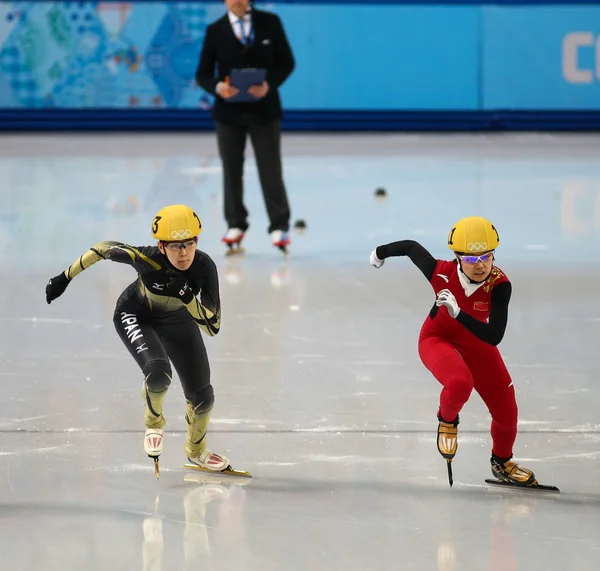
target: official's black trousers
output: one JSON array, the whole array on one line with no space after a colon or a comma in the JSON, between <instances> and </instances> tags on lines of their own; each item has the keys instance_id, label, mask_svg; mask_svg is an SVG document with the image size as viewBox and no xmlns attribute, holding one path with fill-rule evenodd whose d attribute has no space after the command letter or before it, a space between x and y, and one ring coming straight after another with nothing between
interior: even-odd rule
<instances>
[{"instance_id":1,"label":"official's black trousers","mask_svg":"<svg viewBox=\"0 0 600 571\"><path fill-rule=\"evenodd\" d=\"M229 228L235 227L244 230L248 228L248 213L243 202L243 177L244 155L248 134L252 142L261 186L270 223L268 231L278 230L289 231L290 209L283 179L281 159L281 124L279 119L270 121L266 123L258 121L247 115L235 123L216 122L217 141L223 169L224 199L224 214Z\"/></svg>"}]
</instances>

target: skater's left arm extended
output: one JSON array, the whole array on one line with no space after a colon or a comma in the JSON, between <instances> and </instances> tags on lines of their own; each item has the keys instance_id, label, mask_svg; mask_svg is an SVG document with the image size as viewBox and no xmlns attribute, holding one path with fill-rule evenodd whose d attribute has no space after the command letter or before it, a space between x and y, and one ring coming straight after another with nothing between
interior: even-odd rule
<instances>
[{"instance_id":1,"label":"skater's left arm extended","mask_svg":"<svg viewBox=\"0 0 600 571\"><path fill-rule=\"evenodd\" d=\"M491 345L496 346L502 341L506 329L508 318L508 308L512 292L512 288L511 283L507 281L498 285L492 290L490 300L491 305L490 310L489 322L483 322L476 319L459 308L453 295L447 290L442 290L438 295L437 305L445 305L452 316L479 339Z\"/></svg>"},{"instance_id":2,"label":"skater's left arm extended","mask_svg":"<svg viewBox=\"0 0 600 571\"><path fill-rule=\"evenodd\" d=\"M371 253L370 260L371 265L377 268L381 267L386 259L390 257L404 256L409 257L415 266L421 271L428 281L431 281L433 275L438 261L419 243L413 240L402 240L384 245L380 245Z\"/></svg>"}]
</instances>

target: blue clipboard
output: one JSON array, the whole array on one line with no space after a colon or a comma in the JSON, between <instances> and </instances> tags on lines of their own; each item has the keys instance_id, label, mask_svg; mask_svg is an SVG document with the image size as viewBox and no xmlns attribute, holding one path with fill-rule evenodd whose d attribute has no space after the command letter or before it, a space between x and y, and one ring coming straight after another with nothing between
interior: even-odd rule
<instances>
[{"instance_id":1,"label":"blue clipboard","mask_svg":"<svg viewBox=\"0 0 600 571\"><path fill-rule=\"evenodd\" d=\"M230 85L237 88L240 92L235 96L224 100L229 103L248 102L256 102L261 100L247 93L248 88L253 85L261 85L266 77L266 68L245 68L241 69L232 69L230 75Z\"/></svg>"}]
</instances>

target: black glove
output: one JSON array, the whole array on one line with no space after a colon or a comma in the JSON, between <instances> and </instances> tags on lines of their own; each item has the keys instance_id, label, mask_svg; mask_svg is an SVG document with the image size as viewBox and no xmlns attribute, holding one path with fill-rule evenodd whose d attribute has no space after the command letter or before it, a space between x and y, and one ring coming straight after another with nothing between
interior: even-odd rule
<instances>
[{"instance_id":1,"label":"black glove","mask_svg":"<svg viewBox=\"0 0 600 571\"><path fill-rule=\"evenodd\" d=\"M46 300L48 304L62 295L71 281L65 274L63 271L62 273L57 276L50 279L46 287Z\"/></svg>"},{"instance_id":2,"label":"black glove","mask_svg":"<svg viewBox=\"0 0 600 571\"><path fill-rule=\"evenodd\" d=\"M170 281L167 283L164 291L170 296L180 299L185 304L190 303L195 297L193 292L184 275L173 270L167 270L167 273L170 277Z\"/></svg>"}]
</instances>

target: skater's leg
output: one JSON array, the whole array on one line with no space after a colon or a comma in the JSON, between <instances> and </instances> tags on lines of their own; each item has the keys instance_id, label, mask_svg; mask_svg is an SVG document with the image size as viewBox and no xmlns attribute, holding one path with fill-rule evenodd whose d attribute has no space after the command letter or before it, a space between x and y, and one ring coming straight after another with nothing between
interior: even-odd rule
<instances>
[{"instance_id":1,"label":"skater's leg","mask_svg":"<svg viewBox=\"0 0 600 571\"><path fill-rule=\"evenodd\" d=\"M443 387L440 397L440 404L439 413L446 422L453 422L458 416L460 411L469 398L473 388L473 377L462 357L450 343L437 337L424 337L419 342L419 355L423 363Z\"/></svg>"},{"instance_id":2,"label":"skater's leg","mask_svg":"<svg viewBox=\"0 0 600 571\"><path fill-rule=\"evenodd\" d=\"M199 328L187 312L177 312L167 323L163 322L158 330L159 336L176 371L181 382L187 404L186 409L187 435L185 446L185 452L190 460L198 458L210 469L221 470L229 465L228 459L208 450L206 436L214 401L214 392L210 380L210 369L207 354Z\"/></svg>"},{"instance_id":3,"label":"skater's leg","mask_svg":"<svg viewBox=\"0 0 600 571\"><path fill-rule=\"evenodd\" d=\"M491 429L491 435L493 444L492 452L500 458L512 458L514 443L517 435L518 411L513 383L500 354L496 347L490 346L478 350L476 354L469 354L465 356L474 377L474 387L486 405L492 418Z\"/></svg>"},{"instance_id":4,"label":"skater's leg","mask_svg":"<svg viewBox=\"0 0 600 571\"><path fill-rule=\"evenodd\" d=\"M146 427L151 428L162 428L166 424L162 412L162 407L164 399L171 382L172 373L167 355L153 327L147 323L132 311L117 310L114 314L113 321L118 334L130 353L141 369L144 375L143 394L146 406L144 420Z\"/></svg>"},{"instance_id":5,"label":"skater's leg","mask_svg":"<svg viewBox=\"0 0 600 571\"><path fill-rule=\"evenodd\" d=\"M243 178L244 156L247 134L247 127L234 124L216 122L216 128L218 147L223 169L224 213L229 229L235 228L245 232L248 227L247 219L248 213L243 202Z\"/></svg>"},{"instance_id":6,"label":"skater's leg","mask_svg":"<svg viewBox=\"0 0 600 571\"><path fill-rule=\"evenodd\" d=\"M255 154L258 172L266 207L270 222L268 233L278 231L285 233L289 232L290 209L286 190L283 178L281 155L281 130L280 123L278 119L265 124L251 124L250 129L250 135Z\"/></svg>"},{"instance_id":7,"label":"skater's leg","mask_svg":"<svg viewBox=\"0 0 600 571\"><path fill-rule=\"evenodd\" d=\"M144 447L147 454L151 456L159 456L163 449L163 436L165 421L163 414L163 403L171 382L172 372L166 353L153 327L142 317L137 312L137 308L129 308L117 307L114 313L113 322L119 336L142 371L144 376L142 391L145 404L144 421L146 428Z\"/></svg>"},{"instance_id":8,"label":"skater's leg","mask_svg":"<svg viewBox=\"0 0 600 571\"><path fill-rule=\"evenodd\" d=\"M497 348L490 346L478 350L476 354L465 356L474 375L474 387L485 403L492 417L491 432L493 445L491 458L492 472L497 478L521 485L531 485L536 480L532 471L518 466L515 462L510 461L513 455L513 446L516 439L518 420L518 410L513 383L502 358Z\"/></svg>"},{"instance_id":9,"label":"skater's leg","mask_svg":"<svg viewBox=\"0 0 600 571\"><path fill-rule=\"evenodd\" d=\"M473 378L463 359L453 346L446 341L436 337L422 337L419 342L419 354L424 364L444 387L441 393L438 414L439 426L438 424L437 442L438 450L445 459L450 460L455 456L458 445L457 441L459 413L471 394L473 386Z\"/></svg>"}]
</instances>

